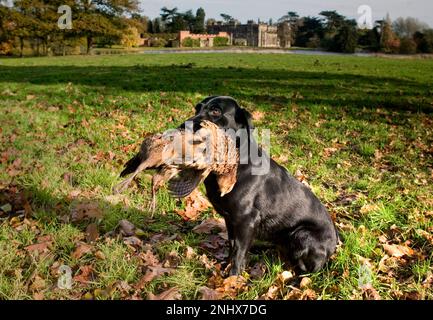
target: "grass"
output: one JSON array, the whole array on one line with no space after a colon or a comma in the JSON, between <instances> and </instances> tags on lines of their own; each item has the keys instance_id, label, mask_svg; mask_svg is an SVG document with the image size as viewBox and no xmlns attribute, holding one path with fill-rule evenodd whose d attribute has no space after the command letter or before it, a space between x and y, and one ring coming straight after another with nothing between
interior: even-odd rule
<instances>
[{"instance_id":1,"label":"grass","mask_svg":"<svg viewBox=\"0 0 433 320\"><path fill-rule=\"evenodd\" d=\"M193 113L194 105L209 94L231 95L256 116L255 127L271 129L271 155L292 173L300 171L336 220L343 242L332 261L319 273L310 276L318 299L360 299L364 297L358 282L360 269L368 260L373 288L385 299L403 299L416 292L416 298L433 298L431 286L432 268L432 236L433 188L433 59L408 60L370 57L239 54L197 54L134 55L12 59L0 60L0 150L2 154L0 168L1 206L11 201L6 190L16 186L30 203L32 218L26 222L4 218L0 228L0 299L32 299L40 290L45 298L81 298L84 293L97 289L112 288L119 280L134 285L146 271L130 247L115 239L101 239L93 246L106 257L99 261L91 253L76 259L72 257L77 241L83 241L86 224L63 222L76 201L87 199L97 202L105 215L99 223L101 233L112 231L120 219L128 219L144 231L143 241L160 234L168 237L177 234L176 239L154 245L160 260L174 250L181 258L175 272L150 281L138 295L144 299L149 292L157 293L175 285L184 299L200 298L199 288L207 283L212 274L196 259L185 259L184 252L190 246L198 256L206 252L199 244L207 238L191 231L198 222L184 222L175 210L178 205L163 189L158 196L157 214L152 220L148 211L150 180L142 175L139 185L120 196L112 196L111 191L123 164L135 151L144 134L174 127ZM248 290L239 294L236 298L256 299L278 282L278 276L285 268L273 250L251 254L251 264L262 261L266 267L266 273L258 279L248 281ZM54 262L67 264L77 276L82 265L93 265L95 275L87 286L75 284L71 290L56 290L57 275L52 271ZM381 266L385 256L383 243L411 246L415 253L411 256L387 261L396 263L385 272ZM45 235L52 236L53 246L47 255L33 256L23 249ZM35 275L44 280L42 289L34 289ZM291 288L284 284L280 289L284 295ZM291 285L298 286L300 279L296 276ZM123 298L118 291L111 298Z\"/></svg>"}]
</instances>

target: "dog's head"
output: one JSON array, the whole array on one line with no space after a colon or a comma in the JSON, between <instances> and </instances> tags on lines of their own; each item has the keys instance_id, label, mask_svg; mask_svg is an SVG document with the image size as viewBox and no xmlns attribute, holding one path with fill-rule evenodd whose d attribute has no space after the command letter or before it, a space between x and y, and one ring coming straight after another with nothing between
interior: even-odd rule
<instances>
[{"instance_id":1,"label":"dog's head","mask_svg":"<svg viewBox=\"0 0 433 320\"><path fill-rule=\"evenodd\" d=\"M210 121L216 124L223 129L231 129L236 131L240 129L246 129L248 132L254 128L252 122L250 113L239 106L235 99L225 96L211 96L198 103L195 108L196 112L195 116L187 120L193 123L194 131L200 130L200 123L204 120ZM184 122L181 127L182 128L186 127Z\"/></svg>"}]
</instances>

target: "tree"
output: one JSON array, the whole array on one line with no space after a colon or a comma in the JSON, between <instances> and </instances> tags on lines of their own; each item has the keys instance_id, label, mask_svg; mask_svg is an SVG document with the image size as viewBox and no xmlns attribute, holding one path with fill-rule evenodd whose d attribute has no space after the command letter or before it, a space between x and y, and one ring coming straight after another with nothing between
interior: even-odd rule
<instances>
[{"instance_id":1,"label":"tree","mask_svg":"<svg viewBox=\"0 0 433 320\"><path fill-rule=\"evenodd\" d=\"M339 14L335 11L323 11L319 13L321 14L320 15L324 17L325 32L331 35L335 35L342 26L344 25L345 21L345 17Z\"/></svg>"},{"instance_id":2,"label":"tree","mask_svg":"<svg viewBox=\"0 0 433 320\"><path fill-rule=\"evenodd\" d=\"M187 27L180 30L185 30L193 31L195 27L196 19L195 15L193 14L192 10L189 10L184 13L180 14L180 15L184 22L182 25Z\"/></svg>"},{"instance_id":3,"label":"tree","mask_svg":"<svg viewBox=\"0 0 433 320\"><path fill-rule=\"evenodd\" d=\"M165 32L165 24L163 23L161 18L155 18L153 21L153 33L158 34L163 32L164 30Z\"/></svg>"},{"instance_id":4,"label":"tree","mask_svg":"<svg viewBox=\"0 0 433 320\"><path fill-rule=\"evenodd\" d=\"M150 33L154 33L153 21L149 19L148 23L147 32Z\"/></svg>"},{"instance_id":5,"label":"tree","mask_svg":"<svg viewBox=\"0 0 433 320\"><path fill-rule=\"evenodd\" d=\"M198 10L197 8L196 14L194 26L193 31L195 33L204 33L205 31L205 18L206 16L205 11L203 8L199 8Z\"/></svg>"},{"instance_id":6,"label":"tree","mask_svg":"<svg viewBox=\"0 0 433 320\"><path fill-rule=\"evenodd\" d=\"M392 23L389 14L388 14L385 20L379 21L380 27L380 31L381 35L380 40L380 50L386 53L396 53L399 51L400 43L399 39L398 39L393 31L392 27Z\"/></svg>"},{"instance_id":7,"label":"tree","mask_svg":"<svg viewBox=\"0 0 433 320\"><path fill-rule=\"evenodd\" d=\"M222 17L225 24L230 24L234 21L236 20L231 16L227 14L221 13L220 16Z\"/></svg>"},{"instance_id":8,"label":"tree","mask_svg":"<svg viewBox=\"0 0 433 320\"><path fill-rule=\"evenodd\" d=\"M416 18L410 17L404 18L402 17L398 17L392 24L393 31L395 32L398 37L403 38L408 38L408 39L412 38L415 33L417 32L421 32L425 30L429 29L429 25L423 22L422 22Z\"/></svg>"},{"instance_id":9,"label":"tree","mask_svg":"<svg viewBox=\"0 0 433 320\"><path fill-rule=\"evenodd\" d=\"M415 33L413 38L417 45L417 52L422 53L433 53L433 29L429 29L422 32L417 32Z\"/></svg>"},{"instance_id":10,"label":"tree","mask_svg":"<svg viewBox=\"0 0 433 320\"><path fill-rule=\"evenodd\" d=\"M12 9L2 3L6 1L0 0L0 55L7 55L12 53L12 41L13 39L12 32L14 28L12 18L11 20L12 14Z\"/></svg>"},{"instance_id":11,"label":"tree","mask_svg":"<svg viewBox=\"0 0 433 320\"><path fill-rule=\"evenodd\" d=\"M300 21L297 34L296 33L295 45L302 47L318 47L320 44L320 39L322 39L324 32L324 28L321 19L314 17L302 17Z\"/></svg>"},{"instance_id":12,"label":"tree","mask_svg":"<svg viewBox=\"0 0 433 320\"><path fill-rule=\"evenodd\" d=\"M138 0L106 0L94 1L80 0L74 2L72 9L76 18L74 20L74 29L70 32L81 37L86 37L87 43L87 53L90 53L94 42L94 38L100 36L120 37L123 30L127 29L128 25L121 17L126 14L130 14L138 11Z\"/></svg>"},{"instance_id":13,"label":"tree","mask_svg":"<svg viewBox=\"0 0 433 320\"><path fill-rule=\"evenodd\" d=\"M357 22L353 20L346 20L339 30L333 41L333 47L330 49L337 52L350 53L354 53L356 49L358 41L358 35L356 27L357 26Z\"/></svg>"},{"instance_id":14,"label":"tree","mask_svg":"<svg viewBox=\"0 0 433 320\"><path fill-rule=\"evenodd\" d=\"M400 40L400 44L399 53L402 54L415 54L417 51L417 43L411 38L404 38Z\"/></svg>"},{"instance_id":15,"label":"tree","mask_svg":"<svg viewBox=\"0 0 433 320\"><path fill-rule=\"evenodd\" d=\"M375 28L371 29L359 29L358 32L358 45L366 49L373 51L378 51L380 47L379 45L380 41L380 34L376 26Z\"/></svg>"},{"instance_id":16,"label":"tree","mask_svg":"<svg viewBox=\"0 0 433 320\"><path fill-rule=\"evenodd\" d=\"M280 32L286 34L287 40L293 43L295 41L297 32L300 25L300 18L299 16L296 12L290 11L285 15L283 16L278 20L280 26L283 31ZM287 31L289 28L289 34Z\"/></svg>"}]
</instances>

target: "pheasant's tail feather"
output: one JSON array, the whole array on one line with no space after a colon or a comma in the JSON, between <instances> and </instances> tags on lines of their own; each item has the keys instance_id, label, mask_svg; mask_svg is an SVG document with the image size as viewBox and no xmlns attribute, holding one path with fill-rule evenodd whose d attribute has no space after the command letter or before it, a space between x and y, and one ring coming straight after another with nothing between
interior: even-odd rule
<instances>
[{"instance_id":1,"label":"pheasant's tail feather","mask_svg":"<svg viewBox=\"0 0 433 320\"><path fill-rule=\"evenodd\" d=\"M178 198L182 198L186 197L192 193L198 186L202 180L202 176L199 171L189 169L185 169L180 172L178 176L171 179L168 183L168 189L171 196Z\"/></svg>"},{"instance_id":2,"label":"pheasant's tail feather","mask_svg":"<svg viewBox=\"0 0 433 320\"><path fill-rule=\"evenodd\" d=\"M138 168L142 161L142 158L140 153L138 153L132 158L124 165L125 169L120 173L120 177L123 177L136 171L137 167Z\"/></svg>"}]
</instances>

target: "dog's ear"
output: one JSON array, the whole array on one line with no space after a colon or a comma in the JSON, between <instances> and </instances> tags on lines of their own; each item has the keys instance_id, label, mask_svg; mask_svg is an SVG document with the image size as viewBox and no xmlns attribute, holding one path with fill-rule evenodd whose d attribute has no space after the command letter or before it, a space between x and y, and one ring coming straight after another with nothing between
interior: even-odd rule
<instances>
[{"instance_id":1,"label":"dog's ear","mask_svg":"<svg viewBox=\"0 0 433 320\"><path fill-rule=\"evenodd\" d=\"M211 100L217 97L218 96L210 96L206 98L199 103L195 106L196 115L199 114L204 105L205 105Z\"/></svg>"},{"instance_id":2,"label":"dog's ear","mask_svg":"<svg viewBox=\"0 0 433 320\"><path fill-rule=\"evenodd\" d=\"M240 107L236 109L235 117L235 121L240 124L244 125L248 130L253 130L254 128L254 126L252 122L252 115L245 109Z\"/></svg>"}]
</instances>

